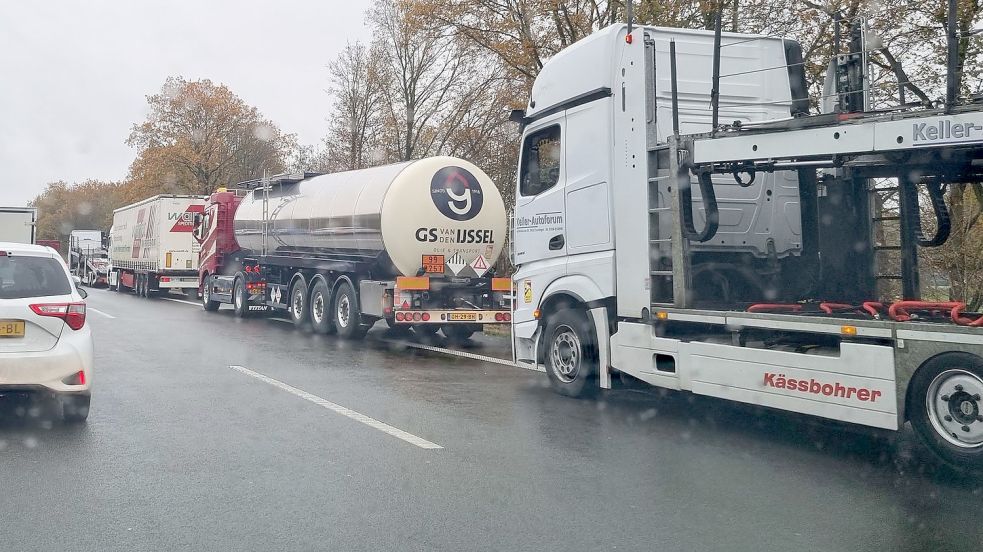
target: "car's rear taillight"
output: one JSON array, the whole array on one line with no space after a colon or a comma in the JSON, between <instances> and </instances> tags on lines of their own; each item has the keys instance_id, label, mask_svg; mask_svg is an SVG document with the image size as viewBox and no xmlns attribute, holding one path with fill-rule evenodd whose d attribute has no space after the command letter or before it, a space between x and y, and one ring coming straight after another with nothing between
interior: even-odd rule
<instances>
[{"instance_id":1,"label":"car's rear taillight","mask_svg":"<svg viewBox=\"0 0 983 552\"><path fill-rule=\"evenodd\" d=\"M85 303L80 302L78 303L60 303L34 304L30 305L31 310L36 314L40 316L48 316L62 318L71 329L78 330L84 326L86 315L86 308Z\"/></svg>"}]
</instances>

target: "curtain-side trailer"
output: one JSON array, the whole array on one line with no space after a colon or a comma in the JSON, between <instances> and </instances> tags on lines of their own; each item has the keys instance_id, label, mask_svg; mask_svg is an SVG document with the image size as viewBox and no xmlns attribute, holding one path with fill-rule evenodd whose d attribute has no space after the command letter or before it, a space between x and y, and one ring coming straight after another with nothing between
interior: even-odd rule
<instances>
[{"instance_id":1,"label":"curtain-side trailer","mask_svg":"<svg viewBox=\"0 0 983 552\"><path fill-rule=\"evenodd\" d=\"M110 240L110 259L112 266L110 277L110 287L121 292L134 292L140 296L147 297L159 291L179 290L193 295L197 294L199 245L192 235L195 216L203 211L206 197L185 195L157 195L114 211Z\"/></svg>"}]
</instances>

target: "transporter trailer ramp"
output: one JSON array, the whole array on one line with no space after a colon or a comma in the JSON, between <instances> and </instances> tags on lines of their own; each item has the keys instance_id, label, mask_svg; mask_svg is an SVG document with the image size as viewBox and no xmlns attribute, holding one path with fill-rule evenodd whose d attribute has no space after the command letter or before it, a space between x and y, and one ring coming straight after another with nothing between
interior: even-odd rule
<instances>
[{"instance_id":1,"label":"transporter trailer ramp","mask_svg":"<svg viewBox=\"0 0 983 552\"><path fill-rule=\"evenodd\" d=\"M592 253L588 264L567 248L563 272L548 272L558 259L537 253L536 239L557 232L566 238L586 230L561 224L582 188L566 192L565 212L550 207L536 189L526 189L528 169L521 167L515 229L518 303L514 319L515 360L543 366L557 392L578 397L611 387L612 375L626 375L647 384L895 431L909 421L927 446L949 465L978 471L983 464L983 315L969 312L961 300L924 300L919 270L919 249L945 244L952 226L944 195L949 187L977 185L983 176L983 102L958 102L952 76L945 104L904 106L894 110L867 111L864 56L844 54L833 63L836 103L832 111L813 116L795 107L797 49L784 46L790 86L777 92L791 115L779 120L738 119L732 124L718 124L718 112L737 94L720 74L720 55L728 46L774 39L739 34L617 25L569 49L547 64L536 81L529 110L514 117L523 124L523 164L554 142L536 141L546 131L555 142L589 104L601 113L596 131L612 133L611 174L599 178L613 183L591 201L600 213L608 206L610 245ZM558 110L554 101L534 103L558 87L556 79L578 84L573 68L598 55L596 43L604 41L609 70L602 94L584 101L574 88ZM688 57L685 71L705 70L712 85L702 112L693 107L692 78L677 78L677 56L708 52L711 40L713 67ZM581 163L574 136L566 135L560 164ZM776 70L771 61L747 58L739 74ZM525 213L555 212L547 232L528 231L522 224L549 223ZM931 235L922 227L920 199L935 218ZM680 98L678 82L688 83L690 105ZM778 236L778 222L787 219L792 232ZM570 186L563 165L556 186ZM690 133L680 133L680 119L687 117ZM735 220L751 218L742 235ZM896 215L887 216L879 208L896 206ZM758 107L774 103L764 91ZM753 250L751 240L763 237L761 249ZM564 110L564 120L549 119ZM884 291L893 282L898 292Z\"/></svg>"}]
</instances>

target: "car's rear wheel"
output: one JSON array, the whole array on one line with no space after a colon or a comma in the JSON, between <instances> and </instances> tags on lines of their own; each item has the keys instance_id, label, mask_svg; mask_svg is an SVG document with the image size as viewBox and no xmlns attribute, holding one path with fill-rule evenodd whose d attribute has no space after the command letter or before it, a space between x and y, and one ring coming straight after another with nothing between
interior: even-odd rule
<instances>
[{"instance_id":1,"label":"car's rear wheel","mask_svg":"<svg viewBox=\"0 0 983 552\"><path fill-rule=\"evenodd\" d=\"M91 395L68 395L61 398L63 416L63 420L68 423L81 423L85 422L88 416L90 409Z\"/></svg>"}]
</instances>

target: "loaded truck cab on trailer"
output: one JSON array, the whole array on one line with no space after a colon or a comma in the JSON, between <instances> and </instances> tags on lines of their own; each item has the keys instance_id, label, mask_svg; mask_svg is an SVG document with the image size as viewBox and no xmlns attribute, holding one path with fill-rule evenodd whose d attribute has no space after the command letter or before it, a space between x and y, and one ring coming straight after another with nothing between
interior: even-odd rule
<instances>
[{"instance_id":1,"label":"loaded truck cab on trailer","mask_svg":"<svg viewBox=\"0 0 983 552\"><path fill-rule=\"evenodd\" d=\"M248 316L251 307L287 311L297 325L309 325L323 334L337 331L344 338L359 338L378 320L429 335L441 330L450 339L465 339L486 324L508 324L511 319L510 303L511 279L494 277L494 266L504 245L506 227L504 204L498 189L485 173L467 161L448 157L437 157L341 173L284 175L243 183L235 191L221 190L211 195L194 233L201 244L199 278L204 309L215 310L223 303L231 303L237 315Z\"/></svg>"},{"instance_id":2,"label":"loaded truck cab on trailer","mask_svg":"<svg viewBox=\"0 0 983 552\"><path fill-rule=\"evenodd\" d=\"M910 108L897 112L864 112L864 85L839 90L839 112L809 116L800 49L793 41L723 32L716 47L714 32L613 25L573 45L546 63L535 81L526 111L513 114L523 127L513 228L516 296L513 336L517 362L542 366L556 392L580 397L610 386L613 373L649 384L895 431L909 420L928 446L948 464L983 469L983 316L966 312L964 303L920 301L916 249L944 243L949 227L940 185L980 181L983 133L960 132L932 141L924 129L983 128L983 105ZM900 232L902 265L888 274L872 229L883 220L871 211L871 178L895 178L901 191ZM937 219L937 236L925 238L919 224L918 188L927 187ZM903 282L902 301L877 301L879 280L889 277ZM835 70L862 76L862 53L839 56ZM715 58L724 75L714 77Z\"/></svg>"}]
</instances>

